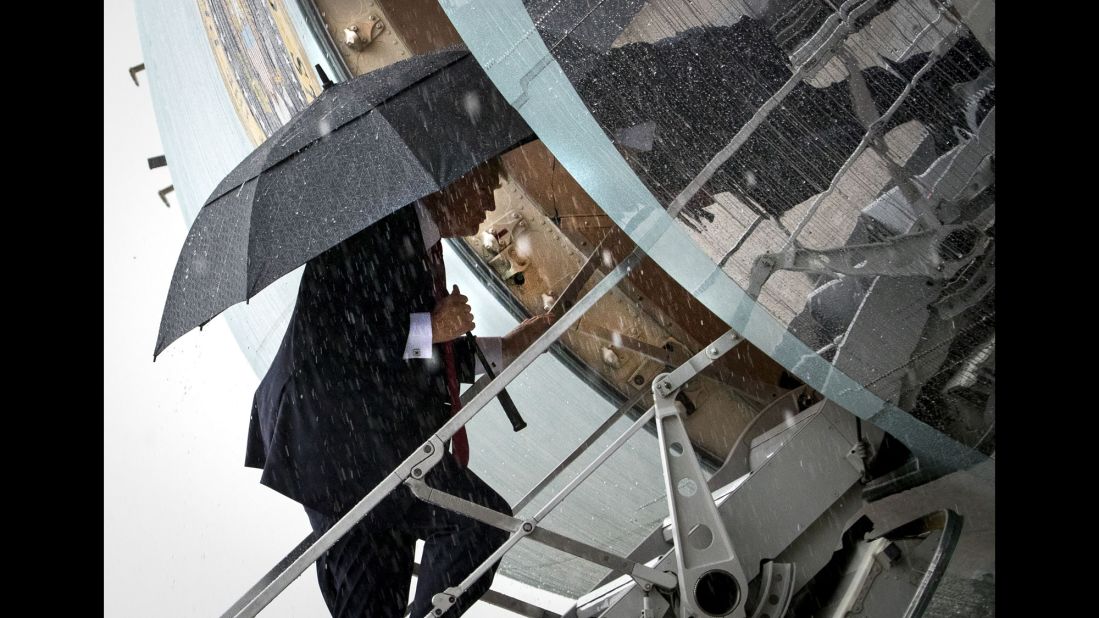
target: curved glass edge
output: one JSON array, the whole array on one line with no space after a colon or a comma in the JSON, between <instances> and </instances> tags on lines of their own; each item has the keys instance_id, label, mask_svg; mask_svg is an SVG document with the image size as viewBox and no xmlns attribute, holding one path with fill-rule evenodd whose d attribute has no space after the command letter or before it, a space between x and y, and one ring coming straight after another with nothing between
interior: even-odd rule
<instances>
[{"instance_id":1,"label":"curved glass edge","mask_svg":"<svg viewBox=\"0 0 1099 618\"><path fill-rule=\"evenodd\" d=\"M833 402L893 435L911 449L924 469L943 473L967 468L989 459L985 455L956 441L873 394L805 345L719 268L665 212L607 138L548 49L521 0L439 0L442 7L472 53L498 88L570 174L631 239L685 288L728 325Z\"/></svg>"}]
</instances>

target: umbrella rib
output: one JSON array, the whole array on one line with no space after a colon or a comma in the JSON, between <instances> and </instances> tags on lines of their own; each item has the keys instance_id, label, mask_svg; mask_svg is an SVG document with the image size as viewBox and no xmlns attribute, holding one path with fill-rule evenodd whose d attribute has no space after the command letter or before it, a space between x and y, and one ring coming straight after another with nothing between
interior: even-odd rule
<instances>
[{"instance_id":1,"label":"umbrella rib","mask_svg":"<svg viewBox=\"0 0 1099 618\"><path fill-rule=\"evenodd\" d=\"M259 291L253 289L254 282L260 280L259 273L256 273L254 280L252 274L254 233L257 226L253 225L253 219L255 215L255 201L254 196L249 205L248 223L247 227L248 233L246 247L246 252L244 274L244 301L247 302Z\"/></svg>"}]
</instances>

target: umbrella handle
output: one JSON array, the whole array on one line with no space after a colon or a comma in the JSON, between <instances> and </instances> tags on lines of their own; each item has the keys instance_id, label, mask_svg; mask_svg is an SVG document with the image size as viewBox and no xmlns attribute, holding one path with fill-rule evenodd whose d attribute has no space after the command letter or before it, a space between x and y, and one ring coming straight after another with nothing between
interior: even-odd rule
<instances>
[{"instance_id":1,"label":"umbrella handle","mask_svg":"<svg viewBox=\"0 0 1099 618\"><path fill-rule=\"evenodd\" d=\"M513 431L518 432L527 426L526 422L522 418L510 396L505 389L501 389L497 397L504 411L512 425ZM489 362L480 348L471 332L467 332L465 336L475 351L490 379L495 379L495 373L491 370Z\"/></svg>"}]
</instances>

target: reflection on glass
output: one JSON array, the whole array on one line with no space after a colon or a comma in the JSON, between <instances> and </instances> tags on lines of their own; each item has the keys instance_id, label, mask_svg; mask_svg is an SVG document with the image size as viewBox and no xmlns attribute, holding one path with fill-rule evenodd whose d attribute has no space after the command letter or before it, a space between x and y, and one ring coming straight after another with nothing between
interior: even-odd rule
<instances>
[{"instance_id":1,"label":"reflection on glass","mask_svg":"<svg viewBox=\"0 0 1099 618\"><path fill-rule=\"evenodd\" d=\"M956 440L990 454L994 449L994 415L990 398L994 381L994 58L958 12L924 0L842 4L806 1L751 2L527 1L523 2L541 37L587 109L639 179L665 209L671 207L688 237L802 343L871 392Z\"/></svg>"}]
</instances>

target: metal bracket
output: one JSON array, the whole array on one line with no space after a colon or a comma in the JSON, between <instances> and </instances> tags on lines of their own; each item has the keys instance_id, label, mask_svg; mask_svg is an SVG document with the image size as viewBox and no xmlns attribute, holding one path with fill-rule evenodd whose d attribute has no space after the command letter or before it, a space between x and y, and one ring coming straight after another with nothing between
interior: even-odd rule
<instances>
[{"instance_id":1,"label":"metal bracket","mask_svg":"<svg viewBox=\"0 0 1099 618\"><path fill-rule=\"evenodd\" d=\"M438 437L433 435L420 448L421 459L411 464L411 468L408 472L408 477L415 479L421 479L440 461L445 450L445 445Z\"/></svg>"},{"instance_id":2,"label":"metal bracket","mask_svg":"<svg viewBox=\"0 0 1099 618\"><path fill-rule=\"evenodd\" d=\"M497 254L512 245L520 230L526 228L526 221L518 209L512 209L498 217L481 233L480 238L485 249L490 253Z\"/></svg>"},{"instance_id":3,"label":"metal bracket","mask_svg":"<svg viewBox=\"0 0 1099 618\"><path fill-rule=\"evenodd\" d=\"M486 252L492 256L487 259L488 265L505 281L526 270L530 265L529 256L520 255L514 239L527 227L526 221L518 210L511 210L496 219L479 237Z\"/></svg>"},{"instance_id":4,"label":"metal bracket","mask_svg":"<svg viewBox=\"0 0 1099 618\"><path fill-rule=\"evenodd\" d=\"M676 403L675 397L684 384L742 340L730 330L672 372L658 376L653 383L654 408L657 420L658 438L672 528L680 598L679 611L682 618L699 615L745 617L743 598L747 591L747 580L709 490L683 423L682 413Z\"/></svg>"},{"instance_id":5,"label":"metal bracket","mask_svg":"<svg viewBox=\"0 0 1099 618\"><path fill-rule=\"evenodd\" d=\"M672 396L673 392L684 386L688 380L692 378L710 365L716 360L742 342L744 339L731 330L716 339L677 368L671 372L660 376L654 381L654 394L666 397Z\"/></svg>"},{"instance_id":6,"label":"metal bracket","mask_svg":"<svg viewBox=\"0 0 1099 618\"><path fill-rule=\"evenodd\" d=\"M751 271L748 294L757 299L763 285L776 270L789 270L836 276L920 276L935 280L949 280L971 261L972 257L981 252L988 243L988 236L971 224L943 226L930 231L901 235L883 242L848 246L824 250L817 250L794 247L780 253L767 253L756 258Z\"/></svg>"},{"instance_id":7,"label":"metal bracket","mask_svg":"<svg viewBox=\"0 0 1099 618\"><path fill-rule=\"evenodd\" d=\"M465 590L458 587L448 587L444 592L433 595L432 599L433 609L431 614L428 614L428 618L433 615L440 616L452 607L457 599Z\"/></svg>"},{"instance_id":8,"label":"metal bracket","mask_svg":"<svg viewBox=\"0 0 1099 618\"><path fill-rule=\"evenodd\" d=\"M710 493L673 397L663 396L654 386L654 396L657 419L658 437L664 474L666 494L671 518L680 595L680 617L685 618L696 615L721 616L732 614L738 618L745 616L743 601L747 588L747 580Z\"/></svg>"},{"instance_id":9,"label":"metal bracket","mask_svg":"<svg viewBox=\"0 0 1099 618\"><path fill-rule=\"evenodd\" d=\"M641 618L655 618L655 616L652 612L650 597L651 587L646 587L642 586L643 591L642 607Z\"/></svg>"},{"instance_id":10,"label":"metal bracket","mask_svg":"<svg viewBox=\"0 0 1099 618\"><path fill-rule=\"evenodd\" d=\"M509 246L493 257L487 262L499 276L503 280L510 280L518 274L524 272L530 265L530 259L519 255L517 248L514 244Z\"/></svg>"},{"instance_id":11,"label":"metal bracket","mask_svg":"<svg viewBox=\"0 0 1099 618\"><path fill-rule=\"evenodd\" d=\"M363 24L364 28L360 29L359 24L354 24L344 28L343 32L344 36L344 44L349 48L355 51L361 51L372 43L385 30L385 24L376 16L372 15L367 17Z\"/></svg>"},{"instance_id":12,"label":"metal bracket","mask_svg":"<svg viewBox=\"0 0 1099 618\"><path fill-rule=\"evenodd\" d=\"M138 73L145 70L145 66L144 63L139 63L139 64L129 68L129 74L136 87L137 86L140 86L137 76Z\"/></svg>"},{"instance_id":13,"label":"metal bracket","mask_svg":"<svg viewBox=\"0 0 1099 618\"><path fill-rule=\"evenodd\" d=\"M174 191L174 185L170 185L165 188L158 191L158 196L166 206L166 207L170 207L170 203L169 203L167 198L167 194Z\"/></svg>"}]
</instances>

